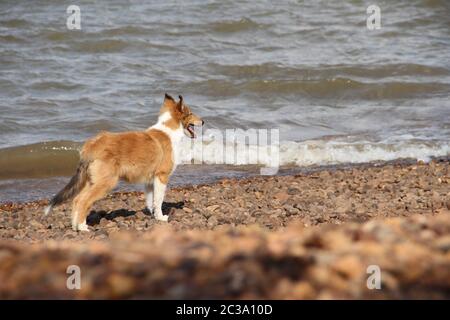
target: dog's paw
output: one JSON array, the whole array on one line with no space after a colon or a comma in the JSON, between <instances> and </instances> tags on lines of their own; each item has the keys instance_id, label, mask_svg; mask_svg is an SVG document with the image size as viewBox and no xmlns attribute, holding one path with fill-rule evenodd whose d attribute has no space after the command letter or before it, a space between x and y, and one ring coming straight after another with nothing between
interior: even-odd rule
<instances>
[{"instance_id":1,"label":"dog's paw","mask_svg":"<svg viewBox=\"0 0 450 320\"><path fill-rule=\"evenodd\" d=\"M52 211L53 207L52 205L48 205L44 210L44 216L45 216L49 215Z\"/></svg>"},{"instance_id":2,"label":"dog's paw","mask_svg":"<svg viewBox=\"0 0 450 320\"><path fill-rule=\"evenodd\" d=\"M90 231L86 223L82 223L77 225L77 230L80 231L84 232L88 232Z\"/></svg>"},{"instance_id":3,"label":"dog's paw","mask_svg":"<svg viewBox=\"0 0 450 320\"><path fill-rule=\"evenodd\" d=\"M168 216L166 215L161 215L163 214L155 216L156 220L161 221L167 222L168 220Z\"/></svg>"}]
</instances>

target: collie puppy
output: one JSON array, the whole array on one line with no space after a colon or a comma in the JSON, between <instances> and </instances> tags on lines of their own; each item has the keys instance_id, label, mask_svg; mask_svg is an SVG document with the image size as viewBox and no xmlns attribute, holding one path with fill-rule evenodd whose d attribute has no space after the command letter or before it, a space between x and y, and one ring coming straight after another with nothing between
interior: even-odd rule
<instances>
[{"instance_id":1,"label":"collie puppy","mask_svg":"<svg viewBox=\"0 0 450 320\"><path fill-rule=\"evenodd\" d=\"M72 229L82 231L89 231L86 222L86 218L94 202L102 198L115 187L120 179L133 183L141 183L145 185L147 207L154 215L157 220L168 221L168 217L162 214L162 204L167 184L170 176L174 171L178 162L179 145L183 136L186 135L190 138L195 138L194 126L202 126L204 121L192 113L190 108L183 102L183 98L179 95L179 102L175 101L170 95L166 94L160 112L157 123L146 130L120 133L103 132L93 138L86 141L80 153L80 161L76 173L65 187L54 196L45 210L46 215L50 213L53 207L73 198L72 209Z\"/></svg>"}]
</instances>

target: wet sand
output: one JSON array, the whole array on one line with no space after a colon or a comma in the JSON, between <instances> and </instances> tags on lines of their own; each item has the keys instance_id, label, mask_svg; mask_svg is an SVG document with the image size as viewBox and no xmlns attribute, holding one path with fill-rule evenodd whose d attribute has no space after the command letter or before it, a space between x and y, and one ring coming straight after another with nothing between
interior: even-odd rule
<instances>
[{"instance_id":1,"label":"wet sand","mask_svg":"<svg viewBox=\"0 0 450 320\"><path fill-rule=\"evenodd\" d=\"M448 158L426 164L389 164L336 169L326 168L312 172L283 176L228 179L205 185L172 188L166 195L164 212L169 215L169 223L156 222L145 209L144 195L139 192L115 193L96 203L88 219L91 233L78 233L70 230L70 211L68 205L58 206L50 216L44 217L41 212L48 200L20 203L0 204L0 280L0 298L289 298L450 298L450 179ZM66 290L66 267L73 264L79 265L83 272L81 290ZM382 290L369 290L366 285L368 265L378 265L382 273Z\"/></svg>"}]
</instances>

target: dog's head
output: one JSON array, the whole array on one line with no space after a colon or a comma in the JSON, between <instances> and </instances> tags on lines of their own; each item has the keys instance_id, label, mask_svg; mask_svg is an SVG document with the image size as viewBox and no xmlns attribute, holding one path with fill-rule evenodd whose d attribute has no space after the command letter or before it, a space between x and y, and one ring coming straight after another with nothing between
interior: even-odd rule
<instances>
[{"instance_id":1,"label":"dog's head","mask_svg":"<svg viewBox=\"0 0 450 320\"><path fill-rule=\"evenodd\" d=\"M191 138L195 138L196 136L194 130L195 126L203 126L204 122L203 120L192 112L189 106L185 104L182 96L180 94L178 102L172 97L166 93L165 96L163 105L161 109L161 114L168 111L170 112L171 118L165 122L167 126L173 129L177 129L181 123L184 130L185 135Z\"/></svg>"}]
</instances>

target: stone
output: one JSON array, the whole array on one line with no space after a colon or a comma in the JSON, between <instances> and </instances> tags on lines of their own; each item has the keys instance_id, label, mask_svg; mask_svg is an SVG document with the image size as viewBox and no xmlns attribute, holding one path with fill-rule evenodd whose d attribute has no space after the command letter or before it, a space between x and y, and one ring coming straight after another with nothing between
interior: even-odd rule
<instances>
[{"instance_id":1,"label":"stone","mask_svg":"<svg viewBox=\"0 0 450 320\"><path fill-rule=\"evenodd\" d=\"M193 211L191 208L187 207L183 207L183 211L188 213L192 213Z\"/></svg>"}]
</instances>

